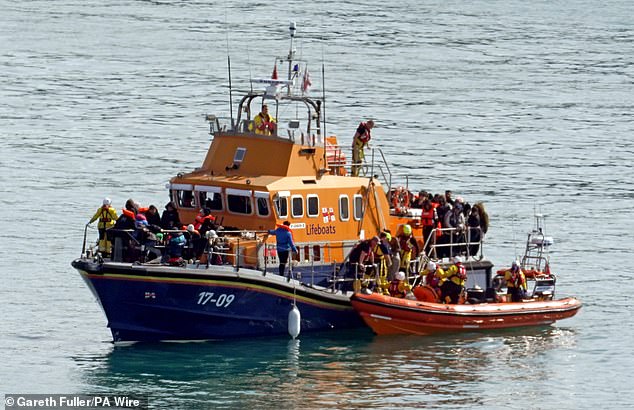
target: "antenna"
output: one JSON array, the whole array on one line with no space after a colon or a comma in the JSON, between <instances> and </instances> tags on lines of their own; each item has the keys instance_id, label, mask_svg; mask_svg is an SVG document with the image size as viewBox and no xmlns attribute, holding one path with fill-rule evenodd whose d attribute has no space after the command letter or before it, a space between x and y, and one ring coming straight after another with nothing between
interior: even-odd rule
<instances>
[{"instance_id":1,"label":"antenna","mask_svg":"<svg viewBox=\"0 0 634 410\"><path fill-rule=\"evenodd\" d=\"M326 88L325 83L325 66L323 62L323 56L322 59L322 98L323 102L322 106L323 126L323 133L322 140L323 138L324 155L324 162L325 166L328 166L327 160L326 143L327 134L326 129L326 122L325 91Z\"/></svg>"},{"instance_id":2,"label":"antenna","mask_svg":"<svg viewBox=\"0 0 634 410\"><path fill-rule=\"evenodd\" d=\"M231 66L230 62L229 45L229 32L230 31L226 30L226 39L227 55L228 69L229 91L229 103L231 122L231 128L234 129L235 127L233 115L232 92ZM227 26L227 18L226 3L225 6L225 29Z\"/></svg>"},{"instance_id":3,"label":"antenna","mask_svg":"<svg viewBox=\"0 0 634 410\"><path fill-rule=\"evenodd\" d=\"M322 92L323 106L322 110L323 116L323 129L324 141L327 134L326 131L326 117L325 102L326 98L325 93L326 93L325 78L325 66L322 60Z\"/></svg>"},{"instance_id":4,"label":"antenna","mask_svg":"<svg viewBox=\"0 0 634 410\"><path fill-rule=\"evenodd\" d=\"M293 48L294 44L294 39L296 32L296 24L293 20L289 25L290 43L290 47L288 57L288 73L287 78L288 82L287 89L289 96L291 93L291 85L292 65L294 58L295 54L295 50Z\"/></svg>"},{"instance_id":5,"label":"antenna","mask_svg":"<svg viewBox=\"0 0 634 410\"><path fill-rule=\"evenodd\" d=\"M231 56L227 55L228 67L229 90L229 97L231 124L232 129L234 128L235 124L234 125L233 111L232 106L233 108L232 99L232 85L231 70L230 57Z\"/></svg>"},{"instance_id":6,"label":"antenna","mask_svg":"<svg viewBox=\"0 0 634 410\"><path fill-rule=\"evenodd\" d=\"M322 109L323 121L323 133L324 155L324 164L329 165L327 164L326 141L327 136L326 121L326 110L325 105L326 97L325 70L325 66L324 59L325 61L324 52L324 47L323 30L322 33L321 49L322 53L322 95L323 105ZM321 18L321 25L323 29L323 13L320 13L322 17ZM320 10L321 8L321 2L320 4Z\"/></svg>"}]
</instances>

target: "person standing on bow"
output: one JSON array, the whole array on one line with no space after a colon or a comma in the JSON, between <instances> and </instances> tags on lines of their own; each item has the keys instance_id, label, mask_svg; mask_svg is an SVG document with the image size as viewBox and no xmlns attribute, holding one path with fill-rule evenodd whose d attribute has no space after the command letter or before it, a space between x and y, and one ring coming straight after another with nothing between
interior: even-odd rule
<instances>
[{"instance_id":1,"label":"person standing on bow","mask_svg":"<svg viewBox=\"0 0 634 410\"><path fill-rule=\"evenodd\" d=\"M510 302L520 302L526 297L527 285L525 275L521 269L518 261L514 261L512 264L511 269L506 271L504 275L507 287L507 295L510 295Z\"/></svg>"},{"instance_id":2,"label":"person standing on bow","mask_svg":"<svg viewBox=\"0 0 634 410\"><path fill-rule=\"evenodd\" d=\"M264 104L263 103L261 112L255 117L254 122L255 130L256 134L271 135L275 134L276 128L276 123L274 118L269 114L268 109L268 105Z\"/></svg>"},{"instance_id":3,"label":"person standing on bow","mask_svg":"<svg viewBox=\"0 0 634 410\"><path fill-rule=\"evenodd\" d=\"M269 234L276 236L276 245L279 262L279 275L284 276L286 265L288 262L290 251L297 253L297 249L294 243L292 232L288 221L284 221L283 225L277 225L277 229L268 231Z\"/></svg>"},{"instance_id":4,"label":"person standing on bow","mask_svg":"<svg viewBox=\"0 0 634 410\"><path fill-rule=\"evenodd\" d=\"M87 225L89 225L99 219L98 225L99 239L98 249L105 257L111 253L111 244L106 235L106 230L114 226L118 216L116 210L111 205L111 200L108 198L104 198L101 206L90 220Z\"/></svg>"},{"instance_id":5,"label":"person standing on bow","mask_svg":"<svg viewBox=\"0 0 634 410\"><path fill-rule=\"evenodd\" d=\"M359 176L359 172L364 159L364 147L366 147L371 139L371 131L374 126L373 120L369 120L366 122L361 122L358 127L353 137L352 150L352 176Z\"/></svg>"}]
</instances>

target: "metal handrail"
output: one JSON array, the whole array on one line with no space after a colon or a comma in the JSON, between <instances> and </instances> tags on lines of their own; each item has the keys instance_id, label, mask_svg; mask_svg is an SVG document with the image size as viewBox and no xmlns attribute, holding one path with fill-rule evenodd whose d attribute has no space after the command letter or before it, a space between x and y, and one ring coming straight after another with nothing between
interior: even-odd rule
<instances>
[{"instance_id":1,"label":"metal handrail","mask_svg":"<svg viewBox=\"0 0 634 410\"><path fill-rule=\"evenodd\" d=\"M470 255L469 247L472 245L479 245L480 260L484 257L482 251L484 240L484 233L480 227L465 227L464 229L452 228L434 228L429 234L428 238L424 239L424 244L423 249L427 249L429 246L431 256L437 257L436 249L450 247L450 252L449 257L455 256L453 252L453 247L465 247L467 258L471 256L475 257L477 255ZM436 243L436 232L447 232L451 233L449 243ZM464 231L466 240L463 242L453 242L454 234L452 233ZM471 234L471 230L478 230L480 233L480 241L470 241Z\"/></svg>"}]
</instances>

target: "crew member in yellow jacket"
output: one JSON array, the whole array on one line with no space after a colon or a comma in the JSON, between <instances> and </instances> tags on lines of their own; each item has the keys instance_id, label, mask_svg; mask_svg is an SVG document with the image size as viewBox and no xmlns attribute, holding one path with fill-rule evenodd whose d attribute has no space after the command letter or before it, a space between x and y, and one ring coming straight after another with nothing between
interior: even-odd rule
<instances>
[{"instance_id":1,"label":"crew member in yellow jacket","mask_svg":"<svg viewBox=\"0 0 634 410\"><path fill-rule=\"evenodd\" d=\"M102 205L96 212L87 225L89 225L98 219L99 242L98 249L105 256L111 254L111 244L106 235L106 230L111 228L115 223L118 218L117 212L111 205L111 200L108 198L104 198Z\"/></svg>"},{"instance_id":2,"label":"crew member in yellow jacket","mask_svg":"<svg viewBox=\"0 0 634 410\"><path fill-rule=\"evenodd\" d=\"M467 277L466 267L463 264L463 259L459 256L455 256L453 262L455 263L447 269L443 275L442 282L440 287L444 301L447 303L457 304L460 300L460 296L464 290Z\"/></svg>"},{"instance_id":3,"label":"crew member in yellow jacket","mask_svg":"<svg viewBox=\"0 0 634 410\"><path fill-rule=\"evenodd\" d=\"M258 134L271 135L275 134L276 130L276 123L274 118L268 113L268 107L265 103L262 107L262 110L254 119L255 132Z\"/></svg>"},{"instance_id":4,"label":"crew member in yellow jacket","mask_svg":"<svg viewBox=\"0 0 634 410\"><path fill-rule=\"evenodd\" d=\"M515 302L520 302L526 297L527 285L525 275L521 269L518 261L514 261L510 270L507 270L504 275L507 287L507 295L510 295L510 301Z\"/></svg>"}]
</instances>

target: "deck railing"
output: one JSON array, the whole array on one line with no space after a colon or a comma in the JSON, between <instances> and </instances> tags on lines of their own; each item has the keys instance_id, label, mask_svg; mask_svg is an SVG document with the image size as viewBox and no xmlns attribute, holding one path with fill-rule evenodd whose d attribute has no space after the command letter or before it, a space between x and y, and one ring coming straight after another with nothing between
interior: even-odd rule
<instances>
[{"instance_id":1,"label":"deck railing","mask_svg":"<svg viewBox=\"0 0 634 410\"><path fill-rule=\"evenodd\" d=\"M348 263L347 258L339 260L331 258L332 253L347 255L355 245L355 241L334 243L316 244L296 243L298 250L304 254L301 263L299 254L290 255L286 268L287 277L297 279L309 285L325 285L333 292L344 289L351 290L361 281L370 280L362 273L370 271L376 272L374 282L379 280L380 267L378 263L361 270L355 263ZM231 266L237 272L244 267L260 270L263 276L276 272L279 264L274 243L267 231L228 230L219 232L222 236L218 239L201 239L205 241L204 256L198 259L194 258L189 263L199 267L208 268L213 265ZM426 261L430 259L439 260L462 254L468 258L482 259L482 251L483 241L470 241L470 229L465 231L465 241L454 241L455 227L431 230L418 257L413 257L405 273L409 277L415 276L424 269ZM141 244L134 234L137 230L129 229L110 229L108 232L113 241L111 261L132 263L169 265L167 256L169 247L167 238L168 234L181 233L188 235L186 230L163 230L163 241L150 246ZM87 247L87 227L85 228L82 249L82 257L103 260L95 245ZM188 247L184 248L185 257L189 257L194 245L188 240ZM444 232L447 240L437 242L436 232ZM151 261L147 260L149 253L156 253L158 257ZM181 259L178 264L184 267L188 261ZM477 244L478 252L472 256L471 252ZM316 246L319 246L319 254L316 258ZM302 274L311 276L301 278Z\"/></svg>"}]
</instances>

